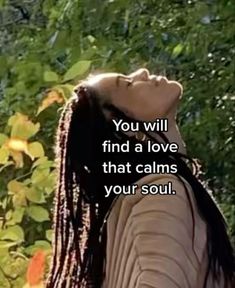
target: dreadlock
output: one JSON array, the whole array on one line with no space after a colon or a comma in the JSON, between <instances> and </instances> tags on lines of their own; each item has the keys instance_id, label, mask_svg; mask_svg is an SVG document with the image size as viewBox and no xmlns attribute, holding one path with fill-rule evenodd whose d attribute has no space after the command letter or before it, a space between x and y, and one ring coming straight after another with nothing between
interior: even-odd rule
<instances>
[{"instance_id":1,"label":"dreadlock","mask_svg":"<svg viewBox=\"0 0 235 288\"><path fill-rule=\"evenodd\" d=\"M105 276L106 222L110 212L118 197L110 193L110 197L105 197L104 185L130 185L147 174L132 173L116 174L104 174L101 166L103 162L108 160L115 164L122 163L129 161L133 164L144 163L154 159L161 164L177 164L178 170L177 176L184 186L190 205L193 222L193 233L192 248L194 243L194 234L195 223L192 204L183 178L191 185L201 217L207 222L208 253L209 265L203 288L206 288L209 273L211 269L215 280L219 280L222 270L225 281L224 288L228 288L234 279L235 261L232 248L226 230L226 223L222 215L201 181L198 178L198 170L194 174L189 167L189 162L196 169L196 163L188 157L179 153L165 153L161 152L155 153L135 153L132 147L139 142L135 137L129 137L123 133L115 131L113 125L106 118L99 102L97 92L91 87L80 84L75 91L77 96L68 101L61 115L57 135L56 155L58 171L58 175L54 207L54 216L53 223L54 227L53 248L53 253L50 270L46 284L46 288L101 288ZM130 152L125 154L119 153L103 153L102 144L104 140L110 140L120 144L130 140ZM107 104L102 107L106 109L116 118L135 122L114 106ZM140 125L142 131L153 141L158 142ZM159 136L166 142L168 141L164 134L159 132Z\"/></svg>"}]
</instances>

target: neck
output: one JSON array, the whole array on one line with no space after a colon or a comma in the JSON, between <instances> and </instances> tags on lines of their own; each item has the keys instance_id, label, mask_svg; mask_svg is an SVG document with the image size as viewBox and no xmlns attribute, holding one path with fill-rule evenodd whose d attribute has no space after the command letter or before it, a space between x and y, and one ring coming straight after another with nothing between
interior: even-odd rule
<instances>
[{"instance_id":1,"label":"neck","mask_svg":"<svg viewBox=\"0 0 235 288\"><path fill-rule=\"evenodd\" d=\"M168 132L165 132L164 134L168 139L170 143L177 143L178 147L179 147L178 152L179 152L186 155L187 154L186 150L186 146L183 140L181 135L177 124L175 123L168 127ZM151 135L160 142L163 142L163 140L157 135L158 134L153 132Z\"/></svg>"}]
</instances>

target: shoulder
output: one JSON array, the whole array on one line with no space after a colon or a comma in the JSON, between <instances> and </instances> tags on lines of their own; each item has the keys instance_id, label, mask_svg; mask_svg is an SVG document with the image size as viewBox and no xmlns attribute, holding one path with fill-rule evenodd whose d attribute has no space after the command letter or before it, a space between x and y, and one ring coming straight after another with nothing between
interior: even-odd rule
<instances>
[{"instance_id":1,"label":"shoulder","mask_svg":"<svg viewBox=\"0 0 235 288\"><path fill-rule=\"evenodd\" d=\"M132 202L132 210L130 216L133 221L137 216L140 220L150 216L158 222L166 220L172 218L171 222L174 226L177 221L182 224L184 223L188 229L192 224L190 220L192 213L195 209L196 204L194 199L192 190L189 184L184 180L173 175L165 174L163 175L154 175L150 177L144 177L138 183L138 190L136 194L133 198L126 198L125 201ZM143 215L144 217L140 216Z\"/></svg>"},{"instance_id":2,"label":"shoulder","mask_svg":"<svg viewBox=\"0 0 235 288\"><path fill-rule=\"evenodd\" d=\"M132 215L143 209L148 208L154 207L155 209L159 209L163 208L167 210L174 210L179 213L186 213L186 211L191 211L190 207L196 210L196 204L193 192L191 187L188 182L174 175L170 174L160 174L156 175L152 174L144 177L135 183L138 187L135 195L126 196L122 195L122 201L126 202L130 208L130 205L132 208Z\"/></svg>"},{"instance_id":3,"label":"shoulder","mask_svg":"<svg viewBox=\"0 0 235 288\"><path fill-rule=\"evenodd\" d=\"M135 183L139 187L135 195L120 195L111 212L108 218L107 225L107 263L109 263L111 268L126 260L122 260L125 254L124 250L128 255L128 259L132 259L138 265L140 273L138 277L139 285L142 285L146 281L154 287L157 282L159 287L174 287L173 282L177 284L177 287L189 287L189 283L196 283L198 277L202 274L201 268L206 250L206 226L204 221L200 217L197 211L193 192L189 184L184 180L180 180L176 176L164 174L165 175L149 175L141 179ZM141 194L141 185L163 185L171 181L172 187L176 193L171 195L145 195ZM121 263L118 267L122 267Z\"/></svg>"},{"instance_id":4,"label":"shoulder","mask_svg":"<svg viewBox=\"0 0 235 288\"><path fill-rule=\"evenodd\" d=\"M134 238L135 236L143 234L148 234L155 235L155 239L160 238L165 240L170 238L190 249L192 246L192 242L199 260L199 261L203 258L203 254L205 250L207 238L206 225L205 221L201 218L192 189L188 182L173 175L163 174L165 175L152 175L151 177L143 178L138 182L139 186L144 185L164 185L170 181L172 184L172 188L175 192L175 194L169 195L149 195L142 195L140 189L137 194L133 196L133 198L126 197L125 201L129 202L129 206L131 209L129 216Z\"/></svg>"}]
</instances>

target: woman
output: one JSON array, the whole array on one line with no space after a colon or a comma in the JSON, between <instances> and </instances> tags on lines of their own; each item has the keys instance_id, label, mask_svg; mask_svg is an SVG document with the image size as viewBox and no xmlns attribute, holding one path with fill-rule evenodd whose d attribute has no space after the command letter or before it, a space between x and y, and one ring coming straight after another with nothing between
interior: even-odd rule
<instances>
[{"instance_id":1,"label":"woman","mask_svg":"<svg viewBox=\"0 0 235 288\"><path fill-rule=\"evenodd\" d=\"M150 75L148 70L140 69L128 76L116 73L105 73L90 77L76 87L74 96L66 106L62 114L58 129L57 149L59 176L55 200L53 256L46 288L74 287L131 288L224 288L233 287L235 264L232 248L227 234L224 218L202 184L191 170L195 163L186 156L185 146L175 121L177 105L182 94L182 87L177 81L169 81L164 77ZM177 165L177 173L163 174L138 173L133 169L124 173L114 173L117 171L103 171L103 162L118 164L130 163L134 167L139 164L146 164L154 162L158 164ZM145 195L139 191L142 185L163 185L171 181L175 194L171 195ZM134 184L139 185L134 195L116 195L112 193L106 198L105 187ZM106 139L121 145L129 140L130 148L128 153L104 153L102 144ZM147 152L147 141L154 143L177 143L179 152ZM147 132L143 125L143 121L154 122L156 118L168 120L168 132ZM139 123L140 132L117 130L113 120ZM138 153L133 148L138 143L142 143L143 151Z\"/></svg>"}]
</instances>

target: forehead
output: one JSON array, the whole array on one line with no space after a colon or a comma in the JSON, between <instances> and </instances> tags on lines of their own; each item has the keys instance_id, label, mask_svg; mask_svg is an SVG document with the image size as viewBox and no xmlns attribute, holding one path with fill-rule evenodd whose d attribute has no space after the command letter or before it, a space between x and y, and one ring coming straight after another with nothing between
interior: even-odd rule
<instances>
[{"instance_id":1,"label":"forehead","mask_svg":"<svg viewBox=\"0 0 235 288\"><path fill-rule=\"evenodd\" d=\"M115 83L119 74L117 73L103 73L89 77L87 81L89 85L94 86L100 85L102 84L104 85L108 83L111 84L112 82Z\"/></svg>"},{"instance_id":2,"label":"forehead","mask_svg":"<svg viewBox=\"0 0 235 288\"><path fill-rule=\"evenodd\" d=\"M87 80L88 85L93 87L98 92L100 96L104 97L106 98L102 98L103 100L106 99L107 101L106 97L110 98L113 93L115 93L115 92L117 88L117 82L118 76L121 74L117 73L101 73L101 74L90 76Z\"/></svg>"}]
</instances>

